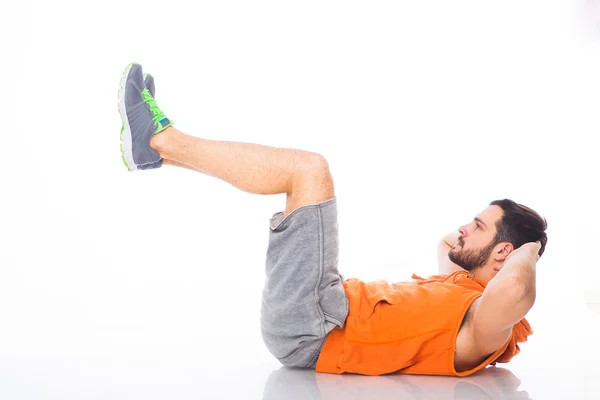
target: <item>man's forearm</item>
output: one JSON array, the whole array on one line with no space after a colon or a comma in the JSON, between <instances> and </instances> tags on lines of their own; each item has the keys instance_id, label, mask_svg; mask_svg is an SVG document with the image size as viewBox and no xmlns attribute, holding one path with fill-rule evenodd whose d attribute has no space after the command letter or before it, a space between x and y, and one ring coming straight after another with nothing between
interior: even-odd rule
<instances>
[{"instance_id":1,"label":"man's forearm","mask_svg":"<svg viewBox=\"0 0 600 400\"><path fill-rule=\"evenodd\" d=\"M505 285L508 280L514 288L514 293L518 294L519 300L528 300L532 302L535 298L536 286L536 264L537 260L535 254L521 252L515 255L506 261L503 267L491 281L487 285L490 291L493 287Z\"/></svg>"},{"instance_id":2,"label":"man's forearm","mask_svg":"<svg viewBox=\"0 0 600 400\"><path fill-rule=\"evenodd\" d=\"M505 262L502 268L487 285L475 311L475 319L479 322L474 326L475 336L480 338L478 345L480 349L491 352L507 340L514 325L524 318L534 304L536 296L536 285L535 278L538 246L528 244L522 249L516 250Z\"/></svg>"},{"instance_id":3,"label":"man's forearm","mask_svg":"<svg viewBox=\"0 0 600 400\"><path fill-rule=\"evenodd\" d=\"M509 279L519 284L524 291L528 292L532 290L535 292L535 267L537 261L533 255L529 253L519 253L507 260L502 268L490 282L487 286L493 286L498 284L505 280Z\"/></svg>"}]
</instances>

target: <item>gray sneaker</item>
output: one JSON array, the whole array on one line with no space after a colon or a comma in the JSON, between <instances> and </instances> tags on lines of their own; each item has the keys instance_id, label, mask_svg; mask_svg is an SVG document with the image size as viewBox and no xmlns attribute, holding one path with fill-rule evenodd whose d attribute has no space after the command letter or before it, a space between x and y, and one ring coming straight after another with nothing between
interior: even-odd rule
<instances>
[{"instance_id":1,"label":"gray sneaker","mask_svg":"<svg viewBox=\"0 0 600 400\"><path fill-rule=\"evenodd\" d=\"M158 168L162 166L162 160L159 154L149 146L152 135L157 134L173 124L158 107L150 91L145 84L141 65L133 63L127 66L120 83L119 98L119 110L123 124L121 132L121 148L122 158L129 171ZM153 80L151 80L152 91L155 90Z\"/></svg>"},{"instance_id":2,"label":"gray sneaker","mask_svg":"<svg viewBox=\"0 0 600 400\"><path fill-rule=\"evenodd\" d=\"M144 84L154 99L156 98L155 93L156 91L154 79L152 75L146 73L142 76L144 76ZM159 168L162 164L162 159L161 159L154 164L161 164L155 167L146 168L148 169L153 168ZM174 123L171 120L172 124Z\"/></svg>"}]
</instances>

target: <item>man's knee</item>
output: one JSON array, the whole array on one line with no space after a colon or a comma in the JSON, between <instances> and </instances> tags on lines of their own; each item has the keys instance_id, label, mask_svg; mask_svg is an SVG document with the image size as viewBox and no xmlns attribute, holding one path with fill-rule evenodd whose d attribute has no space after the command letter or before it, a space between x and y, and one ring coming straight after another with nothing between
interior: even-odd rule
<instances>
[{"instance_id":1,"label":"man's knee","mask_svg":"<svg viewBox=\"0 0 600 400\"><path fill-rule=\"evenodd\" d=\"M296 175L296 181L299 186L307 187L312 191L325 192L327 196L333 197L334 186L333 183L333 178L330 171L328 162L325 157L317 153L309 152L304 154Z\"/></svg>"},{"instance_id":2,"label":"man's knee","mask_svg":"<svg viewBox=\"0 0 600 400\"><path fill-rule=\"evenodd\" d=\"M331 199L335 197L334 185L327 160L322 156L316 153L310 153L306 152L299 158L294 176L291 192L287 194L286 209L284 214L284 218L297 208L307 205L317 204Z\"/></svg>"},{"instance_id":3,"label":"man's knee","mask_svg":"<svg viewBox=\"0 0 600 400\"><path fill-rule=\"evenodd\" d=\"M318 172L325 172L329 171L329 166L328 162L324 156L318 153L311 152L307 152L303 155L304 157L304 163L303 167L307 170Z\"/></svg>"}]
</instances>

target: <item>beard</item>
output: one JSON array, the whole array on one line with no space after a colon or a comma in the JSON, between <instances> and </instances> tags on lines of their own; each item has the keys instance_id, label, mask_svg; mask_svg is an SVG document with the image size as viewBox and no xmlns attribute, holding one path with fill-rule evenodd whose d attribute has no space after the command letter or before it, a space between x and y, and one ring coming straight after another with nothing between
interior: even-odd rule
<instances>
[{"instance_id":1,"label":"beard","mask_svg":"<svg viewBox=\"0 0 600 400\"><path fill-rule=\"evenodd\" d=\"M463 250L464 242L462 236L458 242L461 246L461 251L455 251L455 249L451 249L448 254L450 260L464 269L468 271L472 271L485 265L489 258L494 247L498 243L493 239L490 244L484 248Z\"/></svg>"}]
</instances>

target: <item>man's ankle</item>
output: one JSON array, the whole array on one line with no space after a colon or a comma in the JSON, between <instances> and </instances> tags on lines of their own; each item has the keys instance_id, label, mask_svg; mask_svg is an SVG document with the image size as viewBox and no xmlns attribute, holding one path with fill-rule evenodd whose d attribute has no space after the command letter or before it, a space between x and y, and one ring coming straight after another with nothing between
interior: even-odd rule
<instances>
[{"instance_id":1,"label":"man's ankle","mask_svg":"<svg viewBox=\"0 0 600 400\"><path fill-rule=\"evenodd\" d=\"M157 134L153 134L150 139L150 147L161 155L161 158L167 152L169 144L171 138L176 132L175 127L171 126Z\"/></svg>"}]
</instances>

